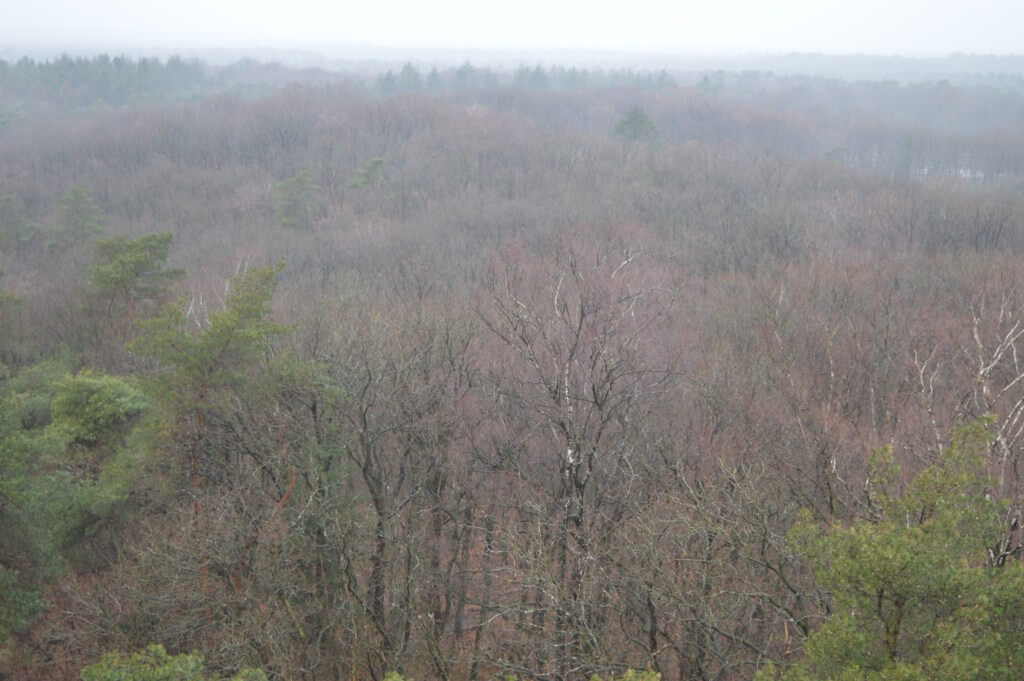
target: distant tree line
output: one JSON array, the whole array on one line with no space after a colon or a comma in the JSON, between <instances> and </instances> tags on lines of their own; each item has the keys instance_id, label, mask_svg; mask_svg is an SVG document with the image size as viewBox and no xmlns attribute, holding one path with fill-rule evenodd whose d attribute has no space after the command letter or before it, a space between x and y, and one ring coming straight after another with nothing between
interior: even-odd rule
<instances>
[{"instance_id":1,"label":"distant tree line","mask_svg":"<svg viewBox=\"0 0 1024 681\"><path fill-rule=\"evenodd\" d=\"M72 57L66 54L52 60L38 61L26 57L14 62L0 61L0 91L7 96L43 100L64 106L81 106L99 103L115 106L146 101L161 101L189 96L205 84L204 66L196 60L173 56L165 60L154 58L135 59L123 56Z\"/></svg>"},{"instance_id":2,"label":"distant tree line","mask_svg":"<svg viewBox=\"0 0 1024 681\"><path fill-rule=\"evenodd\" d=\"M432 92L472 90L508 87L537 91L578 90L592 88L623 87L636 87L648 89L658 89L674 85L676 81L665 71L652 72L623 69L592 69L560 66L522 65L513 70L497 70L486 67L477 67L467 62L458 67L439 69L433 66L427 73L409 61L396 71L391 68L376 79L374 90L381 94L387 95L403 92Z\"/></svg>"}]
</instances>

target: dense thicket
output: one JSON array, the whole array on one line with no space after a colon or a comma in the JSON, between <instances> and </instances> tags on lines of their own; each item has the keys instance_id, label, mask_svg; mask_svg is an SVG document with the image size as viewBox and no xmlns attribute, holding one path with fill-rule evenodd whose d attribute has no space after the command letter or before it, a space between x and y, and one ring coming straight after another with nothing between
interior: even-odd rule
<instances>
[{"instance_id":1,"label":"dense thicket","mask_svg":"<svg viewBox=\"0 0 1024 681\"><path fill-rule=\"evenodd\" d=\"M356 85L293 86L258 97L222 93L185 102L67 110L58 119L24 117L0 129L0 360L0 677L72 680L109 650L142 650L200 675L194 651L219 675L259 667L272 679L493 678L578 679L648 668L674 679L743 679L770 661L783 669L821 648L812 634L830 614L852 602L842 570L823 560L849 537L888 542L884 529L950 456L953 424L988 415L988 436L972 439L971 479L939 480L985 510L940 537L959 547L964 578L1004 568L1018 559L1024 424L1024 372L1018 351L1024 305L1021 94L943 85L790 81L755 75L764 91L742 94L717 75L689 85L590 81L586 88L540 86L531 67L474 88L416 86L386 97ZM880 502L876 448L892 452Z\"/></svg>"}]
</instances>

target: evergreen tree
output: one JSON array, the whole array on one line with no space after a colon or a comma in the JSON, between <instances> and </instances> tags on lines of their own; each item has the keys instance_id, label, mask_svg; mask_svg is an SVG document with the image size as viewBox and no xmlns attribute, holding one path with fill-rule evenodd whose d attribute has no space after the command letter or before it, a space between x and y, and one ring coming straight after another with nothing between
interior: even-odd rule
<instances>
[{"instance_id":1,"label":"evergreen tree","mask_svg":"<svg viewBox=\"0 0 1024 681\"><path fill-rule=\"evenodd\" d=\"M127 656L115 652L109 653L97 662L84 668L81 674L82 681L221 681L222 677L216 674L208 676L203 673L204 661L199 655L189 654L169 655L161 645L153 645ZM226 681L266 681L266 675L260 670L245 668Z\"/></svg>"},{"instance_id":2,"label":"evergreen tree","mask_svg":"<svg viewBox=\"0 0 1024 681\"><path fill-rule=\"evenodd\" d=\"M168 257L172 236L169 232L147 235L134 239L122 236L100 240L95 246L93 262L88 275L92 294L105 301L108 318L112 314L114 306L118 304L123 305L123 312L129 322L135 318L135 306L140 300L158 299L168 282L182 275L183 271L179 269L166 269L165 264Z\"/></svg>"},{"instance_id":3,"label":"evergreen tree","mask_svg":"<svg viewBox=\"0 0 1024 681\"><path fill-rule=\"evenodd\" d=\"M377 157L370 159L364 167L356 169L353 174L353 177L348 184L349 188L360 188L368 186L378 187L383 181L383 172L384 158Z\"/></svg>"},{"instance_id":4,"label":"evergreen tree","mask_svg":"<svg viewBox=\"0 0 1024 681\"><path fill-rule=\"evenodd\" d=\"M308 172L304 171L291 178L284 180L276 186L274 194L276 207L276 216L280 224L285 228L307 230L312 228L315 204L321 188L315 184Z\"/></svg>"},{"instance_id":5,"label":"evergreen tree","mask_svg":"<svg viewBox=\"0 0 1024 681\"><path fill-rule=\"evenodd\" d=\"M993 555L988 548L1001 545L1004 529L1001 525L1002 506L988 495L989 481L981 474L988 442L984 423L978 422L961 427L939 462L923 471L900 491L902 474L887 449L875 456L869 485L873 517L845 526L836 524L823 530L807 515L791 534L792 541L809 560L819 583L832 594L832 615L806 640L803 660L780 675L772 668L761 671L758 680L811 681L830 679L923 681L935 679L986 681L1018 679L1024 663L1024 564Z\"/></svg>"},{"instance_id":6,"label":"evergreen tree","mask_svg":"<svg viewBox=\"0 0 1024 681\"><path fill-rule=\"evenodd\" d=\"M625 116L616 123L614 130L615 135L629 142L654 142L658 136L657 127L647 114L638 106L634 106L627 112Z\"/></svg>"},{"instance_id":7,"label":"evergreen tree","mask_svg":"<svg viewBox=\"0 0 1024 681\"><path fill-rule=\"evenodd\" d=\"M62 195L59 201L59 222L51 232L50 247L73 250L90 241L105 230L107 223L107 218L100 210L93 198L81 188L74 188Z\"/></svg>"},{"instance_id":8,"label":"evergreen tree","mask_svg":"<svg viewBox=\"0 0 1024 681\"><path fill-rule=\"evenodd\" d=\"M139 323L140 336L128 346L131 350L156 361L165 369L154 378L151 387L161 407L169 439L166 445L172 451L178 451L188 471L193 499L194 519L199 524L201 515L201 470L210 465L207 438L210 418L235 396L241 393L256 369L265 364L272 340L286 329L267 319L278 273L283 266L252 269L234 278L223 310L211 314L207 324L197 330L184 313L181 305L167 305L159 316ZM198 565L201 591L207 592L207 572L205 562Z\"/></svg>"},{"instance_id":9,"label":"evergreen tree","mask_svg":"<svg viewBox=\"0 0 1024 681\"><path fill-rule=\"evenodd\" d=\"M68 361L52 360L26 368L0 383L0 528L0 657L7 636L24 628L43 607L42 590L48 582L60 576L70 555L80 554L79 548L105 520L112 518L127 497L137 450L125 444L134 417L146 409L147 401L129 380L88 372L68 374Z\"/></svg>"},{"instance_id":10,"label":"evergreen tree","mask_svg":"<svg viewBox=\"0 0 1024 681\"><path fill-rule=\"evenodd\" d=\"M423 88L423 80L421 74L411 62L407 62L402 68L398 77L398 86L401 90L408 91L417 91Z\"/></svg>"},{"instance_id":11,"label":"evergreen tree","mask_svg":"<svg viewBox=\"0 0 1024 681\"><path fill-rule=\"evenodd\" d=\"M282 269L281 265L250 270L232 279L224 308L211 314L208 323L197 330L184 313L182 305L169 305L156 317L139 323L140 337L131 343L131 350L154 360L166 369L157 378L156 391L159 398L174 412L192 412L205 406L219 388L229 388L243 382L251 369L265 359L272 339L284 332L285 328L267 319L277 274Z\"/></svg>"}]
</instances>

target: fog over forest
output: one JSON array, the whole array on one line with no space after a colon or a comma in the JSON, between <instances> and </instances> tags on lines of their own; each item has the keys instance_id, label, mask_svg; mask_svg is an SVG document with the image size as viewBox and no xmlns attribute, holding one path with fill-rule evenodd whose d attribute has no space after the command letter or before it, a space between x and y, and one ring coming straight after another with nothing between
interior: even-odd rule
<instances>
[{"instance_id":1,"label":"fog over forest","mask_svg":"<svg viewBox=\"0 0 1024 681\"><path fill-rule=\"evenodd\" d=\"M638 681L1011 680L1024 668L1024 53L1015 46L1024 11L1017 3L939 4L836 6L795 0L777 12L739 0L683 11L642 3L605 15L573 4L488 10L466 5L354 7L347 17L302 0L283 16L263 6L132 6L47 0L15 11L0 32L0 681Z\"/></svg>"}]
</instances>

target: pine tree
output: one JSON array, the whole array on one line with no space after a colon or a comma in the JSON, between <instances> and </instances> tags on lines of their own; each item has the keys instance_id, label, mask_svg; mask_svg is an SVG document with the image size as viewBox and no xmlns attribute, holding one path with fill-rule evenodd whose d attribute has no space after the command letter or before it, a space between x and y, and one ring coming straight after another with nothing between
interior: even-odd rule
<instances>
[{"instance_id":1,"label":"pine tree","mask_svg":"<svg viewBox=\"0 0 1024 681\"><path fill-rule=\"evenodd\" d=\"M1002 544L1001 505L988 495L989 482L981 472L988 441L984 423L976 422L961 427L940 461L920 473L900 491L901 470L893 462L889 449L875 455L869 486L873 517L844 526L837 523L823 530L807 515L791 533L792 542L810 562L819 584L831 593L834 608L824 624L806 640L803 660L782 674L771 668L761 671L758 680L805 681L833 679L924 681L934 679L981 681L1018 679L1024 660L1024 565L1016 561L993 560L988 548Z\"/></svg>"}]
</instances>

